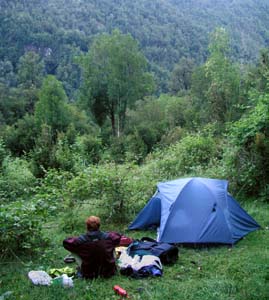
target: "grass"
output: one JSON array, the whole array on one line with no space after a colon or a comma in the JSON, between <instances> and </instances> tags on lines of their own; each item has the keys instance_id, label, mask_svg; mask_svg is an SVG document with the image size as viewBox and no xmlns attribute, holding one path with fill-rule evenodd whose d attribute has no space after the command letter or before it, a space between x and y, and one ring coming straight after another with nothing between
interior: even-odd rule
<instances>
[{"instance_id":1,"label":"grass","mask_svg":"<svg viewBox=\"0 0 269 300\"><path fill-rule=\"evenodd\" d=\"M162 278L133 279L118 274L109 279L84 280L74 279L74 288L67 289L60 286L34 286L27 277L27 273L31 270L36 270L65 267L63 260L67 252L61 245L62 240L71 233L64 233L62 229L55 224L46 229L51 242L49 247L39 250L39 256L31 256L19 257L14 254L11 258L2 259L0 263L0 298L7 290L12 293L5 298L11 300L15 299L30 300L47 300L74 299L78 300L103 299L119 299L120 297L114 293L113 286L117 284L126 289L132 299L152 299L156 300L160 299L209 300L269 300L269 204L250 202L243 206L261 225L262 229L248 235L231 248L225 246L210 248L195 249L179 247L180 254L177 263L172 266L164 266L164 272ZM144 232L125 232L124 228L112 227L105 224L103 230L115 229L134 238L140 238L144 236L154 237L154 233Z\"/></svg>"}]
</instances>

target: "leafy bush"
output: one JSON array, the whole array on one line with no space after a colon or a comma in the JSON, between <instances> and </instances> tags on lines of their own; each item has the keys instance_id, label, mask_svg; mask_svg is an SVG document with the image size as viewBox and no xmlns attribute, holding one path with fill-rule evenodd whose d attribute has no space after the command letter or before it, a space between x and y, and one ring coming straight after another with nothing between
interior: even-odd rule
<instances>
[{"instance_id":1,"label":"leafy bush","mask_svg":"<svg viewBox=\"0 0 269 300\"><path fill-rule=\"evenodd\" d=\"M190 135L186 136L177 143L165 149L157 151L148 157L149 162L154 171L158 173L160 178L165 179L163 178L171 179L171 178L189 175L195 175L197 170L203 169L203 170L207 169L213 160L217 157L219 153L218 146L216 142L212 136L207 134L203 135L202 133L197 133Z\"/></svg>"},{"instance_id":2,"label":"leafy bush","mask_svg":"<svg viewBox=\"0 0 269 300\"><path fill-rule=\"evenodd\" d=\"M39 185L35 187L34 191L34 195L31 200L37 205L38 205L40 213L42 212L42 218L48 218L57 214L64 206L65 193L68 181L72 179L73 177L72 173L64 171L58 171L54 169L50 169L45 173L45 177L40 181Z\"/></svg>"},{"instance_id":3,"label":"leafy bush","mask_svg":"<svg viewBox=\"0 0 269 300\"><path fill-rule=\"evenodd\" d=\"M4 143L2 139L0 139L0 171L2 167L2 164L5 158L8 154L8 152Z\"/></svg>"},{"instance_id":4,"label":"leafy bush","mask_svg":"<svg viewBox=\"0 0 269 300\"><path fill-rule=\"evenodd\" d=\"M125 139L125 156L127 161L133 161L139 163L141 163L145 157L147 153L147 148L144 142L140 136L139 135L137 131L135 131L134 134L132 134L128 135Z\"/></svg>"},{"instance_id":5,"label":"leafy bush","mask_svg":"<svg viewBox=\"0 0 269 300\"><path fill-rule=\"evenodd\" d=\"M21 201L17 201L12 203L4 205L1 205L0 216L0 254L8 254L8 252L15 252L29 250L33 251L43 240L41 230L41 225L42 219L40 215L40 211L39 206L35 204L30 202Z\"/></svg>"},{"instance_id":6,"label":"leafy bush","mask_svg":"<svg viewBox=\"0 0 269 300\"><path fill-rule=\"evenodd\" d=\"M14 201L20 198L26 197L32 194L32 190L37 183L36 179L32 173L30 169L29 163L25 160L20 158L16 158L14 159L10 157L6 157L3 162L2 167L2 173L0 177L0 195L3 200L10 200Z\"/></svg>"},{"instance_id":7,"label":"leafy bush","mask_svg":"<svg viewBox=\"0 0 269 300\"><path fill-rule=\"evenodd\" d=\"M43 126L42 124L41 132L39 136L35 142L36 144L34 149L30 152L29 156L31 160L33 171L36 177L41 177L45 175L45 171L49 169L50 168L55 167L55 151L53 135L51 127L45 124Z\"/></svg>"},{"instance_id":8,"label":"leafy bush","mask_svg":"<svg viewBox=\"0 0 269 300\"><path fill-rule=\"evenodd\" d=\"M97 166L92 166L83 172L82 172L68 183L69 205L70 209L76 205L76 203L81 203L84 201L90 201L93 207L101 207L101 213L107 220L111 220L121 222L127 219L137 208L137 203L141 204L141 201L146 201L151 195L153 186L155 189L150 177L146 177L140 173L139 168L131 164L119 165L111 163Z\"/></svg>"},{"instance_id":9,"label":"leafy bush","mask_svg":"<svg viewBox=\"0 0 269 300\"><path fill-rule=\"evenodd\" d=\"M75 149L87 163L87 164L94 163L98 163L101 158L102 148L102 142L100 138L96 136L88 134L89 135L77 136L74 147Z\"/></svg>"},{"instance_id":10,"label":"leafy bush","mask_svg":"<svg viewBox=\"0 0 269 300\"><path fill-rule=\"evenodd\" d=\"M182 139L185 134L185 130L181 127L176 126L167 133L162 136L161 140L158 145L159 146L163 148L164 148L172 144L174 144L178 142Z\"/></svg>"},{"instance_id":11,"label":"leafy bush","mask_svg":"<svg viewBox=\"0 0 269 300\"><path fill-rule=\"evenodd\" d=\"M200 171L200 168L206 169L210 163L216 159L217 153L217 147L212 136L203 136L200 134L195 134L184 138L178 143L165 150L159 151L152 155L145 164L139 167L131 164L126 164L119 165L112 163L94 166L91 166L80 173L67 183L67 203L69 212L80 203L87 202L91 203L92 209L99 208L100 213L108 220L118 221L121 222L130 218L141 209L152 195L156 187L158 181L166 180L192 173L194 168Z\"/></svg>"},{"instance_id":12,"label":"leafy bush","mask_svg":"<svg viewBox=\"0 0 269 300\"><path fill-rule=\"evenodd\" d=\"M23 199L9 203L2 203L0 207L0 254L8 254L8 252L29 251L33 252L41 245L46 242L43 236L42 228L42 224L59 214L59 212L63 210L64 204L64 198L67 182L72 178L72 174L67 172L61 172L54 170L48 170L44 178L40 180L39 184L32 188L33 194L29 200L24 193L24 199Z\"/></svg>"},{"instance_id":13,"label":"leafy bush","mask_svg":"<svg viewBox=\"0 0 269 300\"><path fill-rule=\"evenodd\" d=\"M138 134L143 141L147 148L147 153L149 153L157 142L159 142L164 133L170 128L182 123L183 122L182 103L180 98L172 97L166 95L162 95L158 98L149 98L144 101L137 101L135 110L129 110L127 117L128 123L127 134Z\"/></svg>"},{"instance_id":14,"label":"leafy bush","mask_svg":"<svg viewBox=\"0 0 269 300\"><path fill-rule=\"evenodd\" d=\"M18 120L16 123L11 126L7 126L4 132L4 138L7 148L15 155L22 155L28 152L34 148L35 144L35 140L38 134L38 129L37 129L34 117L31 115L26 114L23 118Z\"/></svg>"},{"instance_id":15,"label":"leafy bush","mask_svg":"<svg viewBox=\"0 0 269 300\"><path fill-rule=\"evenodd\" d=\"M269 163L268 159L269 153L269 94L253 95L257 104L238 121L231 125L230 132L229 131L230 144L225 152L224 161L230 173L230 176L236 184L239 189L244 189L245 193L254 194L261 193L264 195L268 193L266 191L269 180Z\"/></svg>"}]
</instances>

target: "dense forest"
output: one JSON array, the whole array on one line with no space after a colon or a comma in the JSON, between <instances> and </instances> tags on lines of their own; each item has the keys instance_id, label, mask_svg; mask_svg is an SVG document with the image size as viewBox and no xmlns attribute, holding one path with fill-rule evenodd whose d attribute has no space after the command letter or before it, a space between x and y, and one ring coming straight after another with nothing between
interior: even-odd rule
<instances>
[{"instance_id":1,"label":"dense forest","mask_svg":"<svg viewBox=\"0 0 269 300\"><path fill-rule=\"evenodd\" d=\"M154 192L156 182L186 176L198 176L228 179L231 183L230 188L238 197L255 198L262 202L268 201L269 189L269 80L269 1L247 0L190 1L170 0L164 1L124 0L49 0L9 1L1 0L0 16L0 196L1 200L0 227L0 255L6 255L11 251L27 251L44 242L42 225L56 216L65 230L74 228L81 216L78 212L85 203L106 219L115 222L128 222Z\"/></svg>"},{"instance_id":2,"label":"dense forest","mask_svg":"<svg viewBox=\"0 0 269 300\"><path fill-rule=\"evenodd\" d=\"M232 47L232 57L240 63L249 63L257 58L259 50L269 44L268 28L269 24L268 9L269 4L264 0L248 0L244 1L222 0L215 1L211 0L204 1L192 0L185 1L175 0L162 1L124 0L103 0L97 1L79 0L58 0L54 1L48 0L13 1L2 0L0 12L0 60L6 62L6 73L10 67L16 73L20 57L26 52L31 50L39 54L44 61L46 73L56 75L64 84L65 90L72 99L80 81L80 72L73 63L74 55L88 50L95 35L104 32L111 33L113 29L118 28L124 33L130 33L139 43L144 54L150 63L150 68L157 80L157 92L167 92L170 73L182 57L191 59L197 64L201 64L206 60L209 35L216 27L224 27L230 35Z\"/></svg>"}]
</instances>

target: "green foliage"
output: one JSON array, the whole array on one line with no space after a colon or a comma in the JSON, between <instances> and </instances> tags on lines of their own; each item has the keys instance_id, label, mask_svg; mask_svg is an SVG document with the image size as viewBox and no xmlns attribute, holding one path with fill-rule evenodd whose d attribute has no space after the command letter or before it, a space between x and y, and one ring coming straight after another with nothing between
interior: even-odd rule
<instances>
[{"instance_id":1,"label":"green foliage","mask_svg":"<svg viewBox=\"0 0 269 300\"><path fill-rule=\"evenodd\" d=\"M36 186L34 190L33 202L37 205L42 216L47 221L50 217L54 217L64 208L65 190L66 190L68 181L72 179L73 177L72 173L64 171L58 171L54 169L49 169L51 170L46 171L44 178L40 179L39 185Z\"/></svg>"},{"instance_id":2,"label":"green foliage","mask_svg":"<svg viewBox=\"0 0 269 300\"><path fill-rule=\"evenodd\" d=\"M3 133L3 137L5 141L6 146L14 155L19 156L23 155L30 152L35 146L35 141L37 137L39 132L33 115L26 114L23 118L18 120L15 124L6 127Z\"/></svg>"},{"instance_id":3,"label":"green foliage","mask_svg":"<svg viewBox=\"0 0 269 300\"><path fill-rule=\"evenodd\" d=\"M269 166L267 158L269 153L268 133L269 131L269 94L255 94L257 95L252 95L257 103L258 104L254 107L239 120L231 126L229 136L231 141L231 145L227 152L225 159L234 181L241 189L243 188L245 192L253 194L262 193L266 196L268 187L269 173Z\"/></svg>"},{"instance_id":4,"label":"green foliage","mask_svg":"<svg viewBox=\"0 0 269 300\"><path fill-rule=\"evenodd\" d=\"M187 107L187 102L185 98L176 97L167 95L162 95L158 98L148 98L144 101L138 101L135 107L135 109L128 111L127 120L128 125L125 133L138 136L147 147L146 153L149 153L157 144L161 146L168 146L162 142L169 133L170 130L177 126L183 126L186 122L186 116L185 112Z\"/></svg>"},{"instance_id":5,"label":"green foliage","mask_svg":"<svg viewBox=\"0 0 269 300\"><path fill-rule=\"evenodd\" d=\"M5 179L5 188L9 188L9 196L15 197L17 195L16 201L9 203L1 203L0 216L0 255L4 254L9 255L16 253L28 251L33 252L37 251L39 246L44 246L45 239L43 234L42 225L52 217L55 217L57 212L63 208L63 193L66 187L66 182L72 178L72 174L65 172L58 172L54 170L47 172L45 178L41 181L39 185L33 184L37 181L30 175L28 170L25 170L24 162L17 159L13 162L8 162L9 166L4 169L3 179ZM31 188L31 196L26 192ZM1 194L2 201L4 199ZM3 190L1 185L1 192Z\"/></svg>"},{"instance_id":6,"label":"green foliage","mask_svg":"<svg viewBox=\"0 0 269 300\"><path fill-rule=\"evenodd\" d=\"M50 166L52 167L56 167L62 170L68 171L72 171L74 166L74 161L75 157L74 156L72 147L68 142L65 135L63 134L59 134L57 140L56 144L54 148L55 156L55 160L54 165Z\"/></svg>"},{"instance_id":7,"label":"green foliage","mask_svg":"<svg viewBox=\"0 0 269 300\"><path fill-rule=\"evenodd\" d=\"M161 180L175 178L189 175L196 176L203 170L206 170L219 155L218 145L212 135L204 133L195 133L197 134L188 135L184 137L177 143L163 150L156 152L149 156L148 167L159 176Z\"/></svg>"},{"instance_id":8,"label":"green foliage","mask_svg":"<svg viewBox=\"0 0 269 300\"><path fill-rule=\"evenodd\" d=\"M139 134L138 131L136 131L132 134L128 135L125 139L125 157L127 161L133 161L139 163L141 163L146 156L147 152L147 147L142 138Z\"/></svg>"},{"instance_id":9,"label":"green foliage","mask_svg":"<svg viewBox=\"0 0 269 300\"><path fill-rule=\"evenodd\" d=\"M106 166L96 168L91 166L85 174L81 174L74 179L69 185L69 189L71 193L71 199L79 200L92 199L96 198L99 202L102 207L102 212L106 218L119 221L123 221L126 217L126 213L125 200L126 194L124 190L124 179L126 171L125 169L115 165L110 164Z\"/></svg>"},{"instance_id":10,"label":"green foliage","mask_svg":"<svg viewBox=\"0 0 269 300\"><path fill-rule=\"evenodd\" d=\"M236 66L230 61L229 56L230 49L228 44L229 40L227 32L222 28L217 28L213 34L209 46L209 56L206 62L202 67L198 68L196 73L193 78L192 86L192 90L195 100L197 109L203 113L199 115L202 122L203 118L207 122L218 122L220 126L226 122L236 120L238 117L237 105L239 104L239 94L240 80L239 71Z\"/></svg>"},{"instance_id":11,"label":"green foliage","mask_svg":"<svg viewBox=\"0 0 269 300\"><path fill-rule=\"evenodd\" d=\"M232 34L233 56L245 62L256 59L259 49L265 46L268 36L267 1L263 0L258 2L254 0L236 1L231 5L223 0L217 2L212 0L204 2L192 3L174 0L169 2L158 0L152 3L145 0L134 1L128 0L123 2L103 0L93 2L72 0L65 2L61 0L36 2L32 1L25 2L4 0L1 4L0 21L0 60L10 63L16 69L20 58L26 52L36 52L43 58L47 74L55 74L58 79L62 81L68 96L73 99L80 80L80 71L73 61L73 57L82 51L86 52L94 36L106 32L111 32L114 28L118 28L125 33L129 33L139 41L145 55L150 63L151 69L158 78L158 91L167 92L170 73L176 63L183 57L190 57L197 63L203 62L207 54L208 34L219 26L224 26ZM8 82L11 78L9 73L4 81Z\"/></svg>"},{"instance_id":12,"label":"green foliage","mask_svg":"<svg viewBox=\"0 0 269 300\"><path fill-rule=\"evenodd\" d=\"M18 79L19 83L23 85L24 88L29 88L33 87L40 88L41 86L44 74L44 64L40 57L37 53L30 51L26 53L21 57L20 57L18 65Z\"/></svg>"},{"instance_id":13,"label":"green foliage","mask_svg":"<svg viewBox=\"0 0 269 300\"><path fill-rule=\"evenodd\" d=\"M113 136L120 136L124 130L126 113L127 108L131 106L139 99L147 94L152 92L153 88L153 78L147 71L147 62L144 56L139 50L137 42L132 38L130 34L126 35L115 29L111 35L105 34L96 37L88 54L80 61L84 71L84 85L82 91L82 100L84 107L88 107L101 126L105 116L110 119Z\"/></svg>"},{"instance_id":14,"label":"green foliage","mask_svg":"<svg viewBox=\"0 0 269 300\"><path fill-rule=\"evenodd\" d=\"M51 128L51 127L45 124L43 124L41 128L41 130L40 134L36 140L35 142L36 144L34 149L30 151L29 156L30 157L35 176L40 177L44 175L46 170L54 166L55 166L55 143Z\"/></svg>"},{"instance_id":15,"label":"green foliage","mask_svg":"<svg viewBox=\"0 0 269 300\"><path fill-rule=\"evenodd\" d=\"M18 254L18 252L27 250L33 252L37 247L40 243L44 241L42 237L41 228L41 220L40 211L39 206L35 204L30 202L21 201L17 201L12 203L3 205L1 203L0 218L0 245L1 243L0 254L3 255L3 254L10 255L14 253L14 252Z\"/></svg>"},{"instance_id":16,"label":"green foliage","mask_svg":"<svg viewBox=\"0 0 269 300\"><path fill-rule=\"evenodd\" d=\"M70 122L67 129L67 134L69 134L73 126L74 136L74 138L77 133L82 134L90 134L88 133L94 134L98 134L99 128L87 115L85 111L81 111L78 107L78 106L70 104L68 108L70 115Z\"/></svg>"},{"instance_id":17,"label":"green foliage","mask_svg":"<svg viewBox=\"0 0 269 300\"><path fill-rule=\"evenodd\" d=\"M141 174L137 168L131 164L125 165L105 164L96 167L92 166L79 174L72 180L68 184L69 204L72 208L76 203L80 203L84 201L90 201L93 210L97 208L101 215L107 220L112 220L118 222L122 222L131 215L134 214L136 207L149 197L153 190L154 186L149 178L145 181L145 175Z\"/></svg>"},{"instance_id":18,"label":"green foliage","mask_svg":"<svg viewBox=\"0 0 269 300\"><path fill-rule=\"evenodd\" d=\"M0 124L3 125L10 125L14 123L19 119L22 118L25 113L26 104L21 92L20 89L14 88L15 87L10 88L4 84L0 83Z\"/></svg>"},{"instance_id":19,"label":"green foliage","mask_svg":"<svg viewBox=\"0 0 269 300\"><path fill-rule=\"evenodd\" d=\"M178 94L179 92L183 93L190 89L191 85L191 83L192 73L194 68L194 64L193 60L189 59L188 59L184 57L180 59L179 63L175 65L173 70L171 74L171 78L169 83L170 91L174 94Z\"/></svg>"},{"instance_id":20,"label":"green foliage","mask_svg":"<svg viewBox=\"0 0 269 300\"><path fill-rule=\"evenodd\" d=\"M160 99L149 98L144 101L138 101L134 110L128 112L128 127L127 132L137 131L139 135L147 147L147 152L150 152L155 144L160 140L166 129L168 124L166 119L165 113L166 99L164 102Z\"/></svg>"},{"instance_id":21,"label":"green foliage","mask_svg":"<svg viewBox=\"0 0 269 300\"><path fill-rule=\"evenodd\" d=\"M6 146L3 140L3 139L0 138L0 170L2 170L2 165L4 160L7 155L8 157L8 152L6 148Z\"/></svg>"},{"instance_id":22,"label":"green foliage","mask_svg":"<svg viewBox=\"0 0 269 300\"><path fill-rule=\"evenodd\" d=\"M156 152L140 167L129 164L115 165L117 164L107 164L92 166L82 172L78 173L68 184L67 197L70 209L78 203L83 203L88 200L94 210L94 208L107 219L118 221L122 221L131 217L138 209L142 207L153 192L158 181L170 179L199 171L207 169L216 159L218 155L218 148L212 136L204 133L184 137L176 144L162 151Z\"/></svg>"},{"instance_id":23,"label":"green foliage","mask_svg":"<svg viewBox=\"0 0 269 300\"><path fill-rule=\"evenodd\" d=\"M26 160L18 158L13 159L9 156L6 156L2 164L2 169L0 175L0 195L1 199L7 201L7 200L14 201L20 198L28 197L32 194L32 190L36 183L36 179L32 173L29 164Z\"/></svg>"},{"instance_id":24,"label":"green foliage","mask_svg":"<svg viewBox=\"0 0 269 300\"><path fill-rule=\"evenodd\" d=\"M0 83L3 84L8 87L12 87L16 86L17 82L17 80L14 68L11 61L4 59L6 60L0 60Z\"/></svg>"},{"instance_id":25,"label":"green foliage","mask_svg":"<svg viewBox=\"0 0 269 300\"><path fill-rule=\"evenodd\" d=\"M40 93L40 98L36 104L35 111L35 116L36 122L40 129L44 125L50 126L53 139L56 140L57 132L66 131L67 128L70 121L70 113L66 101L66 95L63 88L61 83L53 76L48 76L44 79Z\"/></svg>"},{"instance_id":26,"label":"green foliage","mask_svg":"<svg viewBox=\"0 0 269 300\"><path fill-rule=\"evenodd\" d=\"M268 86L269 78L269 49L265 48L260 51L258 62L256 66L251 68L248 73L247 75L247 79L246 80L248 89L249 89L253 88L262 93L264 92L268 93L269 91L269 84Z\"/></svg>"},{"instance_id":27,"label":"green foliage","mask_svg":"<svg viewBox=\"0 0 269 300\"><path fill-rule=\"evenodd\" d=\"M101 139L98 136L90 135L91 134L87 135L77 136L76 141L74 147L76 150L86 162L88 164L93 163L98 163L101 158L103 148Z\"/></svg>"},{"instance_id":28,"label":"green foliage","mask_svg":"<svg viewBox=\"0 0 269 300\"><path fill-rule=\"evenodd\" d=\"M158 146L159 146L164 149L168 146L176 143L180 141L184 136L186 134L184 129L182 127L178 126L172 129L166 134L163 135L160 142L159 142Z\"/></svg>"}]
</instances>

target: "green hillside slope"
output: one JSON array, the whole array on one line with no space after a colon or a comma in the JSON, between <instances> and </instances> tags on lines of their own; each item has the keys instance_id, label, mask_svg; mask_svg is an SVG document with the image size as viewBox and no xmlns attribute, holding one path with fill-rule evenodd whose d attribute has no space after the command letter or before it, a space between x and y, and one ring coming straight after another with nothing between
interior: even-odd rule
<instances>
[{"instance_id":1,"label":"green hillside slope","mask_svg":"<svg viewBox=\"0 0 269 300\"><path fill-rule=\"evenodd\" d=\"M111 32L113 28L118 28L124 33L129 32L139 41L143 51L150 62L151 68L161 84L161 89L165 91L169 74L175 64L184 56L193 58L197 63L204 61L210 32L217 26L226 27L231 35L234 57L243 61L248 61L256 58L260 49L269 44L269 3L265 0L205 0L157 0L153 1L139 0L44 0L16 1L2 0L0 6L0 60L10 60L15 67L20 57L26 50L34 50L38 52L45 58L47 73L56 74L58 66L69 62L75 47L82 51L86 51L94 35L103 32Z\"/></svg>"}]
</instances>

